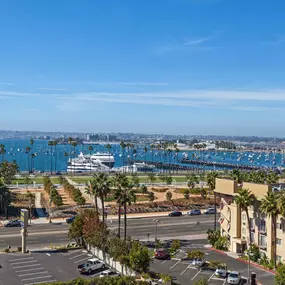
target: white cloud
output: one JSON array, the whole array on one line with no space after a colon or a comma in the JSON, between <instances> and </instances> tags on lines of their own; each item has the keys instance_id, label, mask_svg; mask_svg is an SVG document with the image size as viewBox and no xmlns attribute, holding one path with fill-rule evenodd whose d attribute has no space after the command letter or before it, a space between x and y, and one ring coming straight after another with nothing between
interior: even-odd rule
<instances>
[{"instance_id":1,"label":"white cloud","mask_svg":"<svg viewBox=\"0 0 285 285\"><path fill-rule=\"evenodd\" d=\"M61 88L36 88L36 90L51 91L66 91L69 89Z\"/></svg>"},{"instance_id":2,"label":"white cloud","mask_svg":"<svg viewBox=\"0 0 285 285\"><path fill-rule=\"evenodd\" d=\"M0 85L11 86L15 86L16 84L9 82L0 82Z\"/></svg>"},{"instance_id":3,"label":"white cloud","mask_svg":"<svg viewBox=\"0 0 285 285\"><path fill-rule=\"evenodd\" d=\"M194 46L199 45L212 39L212 37L207 37L209 38L201 38L189 40L185 41L184 44L186 46Z\"/></svg>"}]
</instances>

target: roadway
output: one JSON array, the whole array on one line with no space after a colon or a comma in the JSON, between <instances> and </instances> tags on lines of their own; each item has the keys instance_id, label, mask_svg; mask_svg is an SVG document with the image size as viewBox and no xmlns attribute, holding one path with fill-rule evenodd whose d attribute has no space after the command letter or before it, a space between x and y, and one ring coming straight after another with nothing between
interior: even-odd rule
<instances>
[{"instance_id":1,"label":"roadway","mask_svg":"<svg viewBox=\"0 0 285 285\"><path fill-rule=\"evenodd\" d=\"M177 238L180 239L205 239L205 233L210 228L212 229L214 225L214 216L208 216L203 215L191 217L187 216L175 217L158 217L156 222L154 217L150 218L136 218L128 219L128 223L127 234L136 239L143 240L154 240L156 236L160 239L164 240ZM51 245L60 245L69 243L68 232L69 225L65 223L57 223L55 222L51 224L33 224L28 227L28 235L27 240L28 248L40 248L47 247ZM21 246L20 228L8 228L2 227L0 230L0 249L4 249L9 245L13 248ZM108 220L107 222L110 229L117 230L118 222L117 220ZM121 221L121 235L124 232L123 219Z\"/></svg>"}]
</instances>

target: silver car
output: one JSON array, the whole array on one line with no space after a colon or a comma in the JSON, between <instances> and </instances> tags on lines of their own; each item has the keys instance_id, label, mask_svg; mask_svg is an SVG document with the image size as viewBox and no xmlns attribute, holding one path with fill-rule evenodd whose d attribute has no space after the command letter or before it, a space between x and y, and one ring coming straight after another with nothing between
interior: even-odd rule
<instances>
[{"instance_id":1,"label":"silver car","mask_svg":"<svg viewBox=\"0 0 285 285\"><path fill-rule=\"evenodd\" d=\"M227 282L228 284L232 284L236 285L240 284L241 280L241 276L239 272L235 271L231 271L233 272L230 272L227 278Z\"/></svg>"}]
</instances>

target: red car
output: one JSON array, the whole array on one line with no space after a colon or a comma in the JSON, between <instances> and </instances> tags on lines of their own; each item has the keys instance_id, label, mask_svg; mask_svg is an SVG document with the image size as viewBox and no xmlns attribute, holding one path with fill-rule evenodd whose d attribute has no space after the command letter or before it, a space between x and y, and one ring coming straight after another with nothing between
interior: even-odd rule
<instances>
[{"instance_id":1,"label":"red car","mask_svg":"<svg viewBox=\"0 0 285 285\"><path fill-rule=\"evenodd\" d=\"M155 258L158 259L170 259L170 255L168 251L165 249L157 249L155 252Z\"/></svg>"}]
</instances>

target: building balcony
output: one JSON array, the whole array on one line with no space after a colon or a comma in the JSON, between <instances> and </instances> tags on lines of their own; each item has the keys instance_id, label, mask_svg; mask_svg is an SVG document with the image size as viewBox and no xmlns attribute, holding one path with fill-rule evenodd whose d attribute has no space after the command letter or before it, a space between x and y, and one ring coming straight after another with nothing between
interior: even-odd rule
<instances>
[{"instance_id":1,"label":"building balcony","mask_svg":"<svg viewBox=\"0 0 285 285\"><path fill-rule=\"evenodd\" d=\"M267 235L267 231L266 228L259 228L259 233L263 235Z\"/></svg>"},{"instance_id":2,"label":"building balcony","mask_svg":"<svg viewBox=\"0 0 285 285\"><path fill-rule=\"evenodd\" d=\"M264 251L267 251L267 245L259 245L259 248Z\"/></svg>"}]
</instances>

